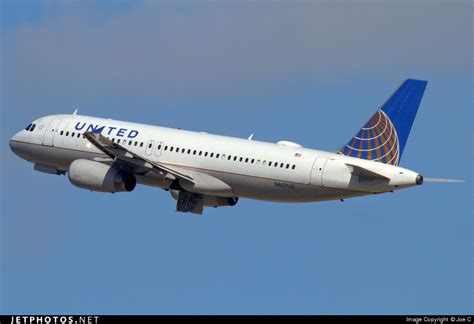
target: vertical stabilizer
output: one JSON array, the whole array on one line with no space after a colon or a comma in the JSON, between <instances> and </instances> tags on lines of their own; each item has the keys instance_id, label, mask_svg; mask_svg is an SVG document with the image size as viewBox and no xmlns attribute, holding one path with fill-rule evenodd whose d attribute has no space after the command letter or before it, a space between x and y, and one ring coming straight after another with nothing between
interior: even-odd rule
<instances>
[{"instance_id":1,"label":"vertical stabilizer","mask_svg":"<svg viewBox=\"0 0 474 324\"><path fill-rule=\"evenodd\" d=\"M374 115L369 120L361 129L345 146L340 149L340 153L348 156L381 162L394 165L398 165L400 160L413 123L428 81L407 79Z\"/></svg>"}]
</instances>

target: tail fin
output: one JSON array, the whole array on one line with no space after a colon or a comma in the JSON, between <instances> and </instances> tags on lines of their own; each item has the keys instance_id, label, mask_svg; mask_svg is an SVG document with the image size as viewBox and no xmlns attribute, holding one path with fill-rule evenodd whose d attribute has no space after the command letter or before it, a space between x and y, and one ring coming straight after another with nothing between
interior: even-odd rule
<instances>
[{"instance_id":1,"label":"tail fin","mask_svg":"<svg viewBox=\"0 0 474 324\"><path fill-rule=\"evenodd\" d=\"M374 115L369 120L355 136L343 147L339 151L340 154L394 165L398 165L400 160L426 86L428 81L407 79Z\"/></svg>"}]
</instances>

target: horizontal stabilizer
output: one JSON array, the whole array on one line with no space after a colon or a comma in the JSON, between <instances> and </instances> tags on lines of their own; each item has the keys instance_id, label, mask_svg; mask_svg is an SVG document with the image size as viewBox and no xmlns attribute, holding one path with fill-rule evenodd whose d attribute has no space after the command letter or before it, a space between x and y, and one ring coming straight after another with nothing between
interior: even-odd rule
<instances>
[{"instance_id":1,"label":"horizontal stabilizer","mask_svg":"<svg viewBox=\"0 0 474 324\"><path fill-rule=\"evenodd\" d=\"M353 173L355 173L364 176L362 177L367 179L365 180L389 180L391 179L381 174L354 164L344 163L348 166L352 167L353 169Z\"/></svg>"}]
</instances>

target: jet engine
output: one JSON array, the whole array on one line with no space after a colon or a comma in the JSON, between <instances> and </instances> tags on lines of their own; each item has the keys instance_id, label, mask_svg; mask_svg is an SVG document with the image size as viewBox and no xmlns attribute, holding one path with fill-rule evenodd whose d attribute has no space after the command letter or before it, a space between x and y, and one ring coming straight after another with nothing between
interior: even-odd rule
<instances>
[{"instance_id":1,"label":"jet engine","mask_svg":"<svg viewBox=\"0 0 474 324\"><path fill-rule=\"evenodd\" d=\"M203 199L204 206L210 207L231 206L235 206L237 203L239 198L237 197L221 197L205 195L199 195L200 197L199 198ZM175 200L179 200L180 190L170 190L171 195Z\"/></svg>"},{"instance_id":2,"label":"jet engine","mask_svg":"<svg viewBox=\"0 0 474 324\"><path fill-rule=\"evenodd\" d=\"M74 160L69 167L68 173L68 177L71 183L76 186L84 189L88 189L92 191L105 192L129 192L135 189L136 183L136 179L134 175L116 169L111 166L98 162L82 159Z\"/></svg>"}]
</instances>

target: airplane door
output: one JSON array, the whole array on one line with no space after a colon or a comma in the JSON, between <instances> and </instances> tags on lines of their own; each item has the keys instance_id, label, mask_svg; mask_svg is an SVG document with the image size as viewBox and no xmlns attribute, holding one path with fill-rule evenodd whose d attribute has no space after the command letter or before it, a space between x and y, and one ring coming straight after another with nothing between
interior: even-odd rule
<instances>
[{"instance_id":1,"label":"airplane door","mask_svg":"<svg viewBox=\"0 0 474 324\"><path fill-rule=\"evenodd\" d=\"M44 133L42 145L49 146L53 146L53 142L54 138L55 135L58 130L58 127L62 120L60 119L53 119L49 124Z\"/></svg>"},{"instance_id":2,"label":"airplane door","mask_svg":"<svg viewBox=\"0 0 474 324\"><path fill-rule=\"evenodd\" d=\"M161 156L161 155L163 148L163 141L158 141L157 144L156 151L155 149L155 154L157 157Z\"/></svg>"},{"instance_id":3,"label":"airplane door","mask_svg":"<svg viewBox=\"0 0 474 324\"><path fill-rule=\"evenodd\" d=\"M317 157L314 163L311 174L310 184L312 185L319 186L323 186L322 179L323 181L323 176L324 168L329 158L325 157Z\"/></svg>"},{"instance_id":4,"label":"airplane door","mask_svg":"<svg viewBox=\"0 0 474 324\"><path fill-rule=\"evenodd\" d=\"M151 155L152 151L153 153L154 140L150 140L147 145L146 149L146 153L147 155Z\"/></svg>"}]
</instances>

